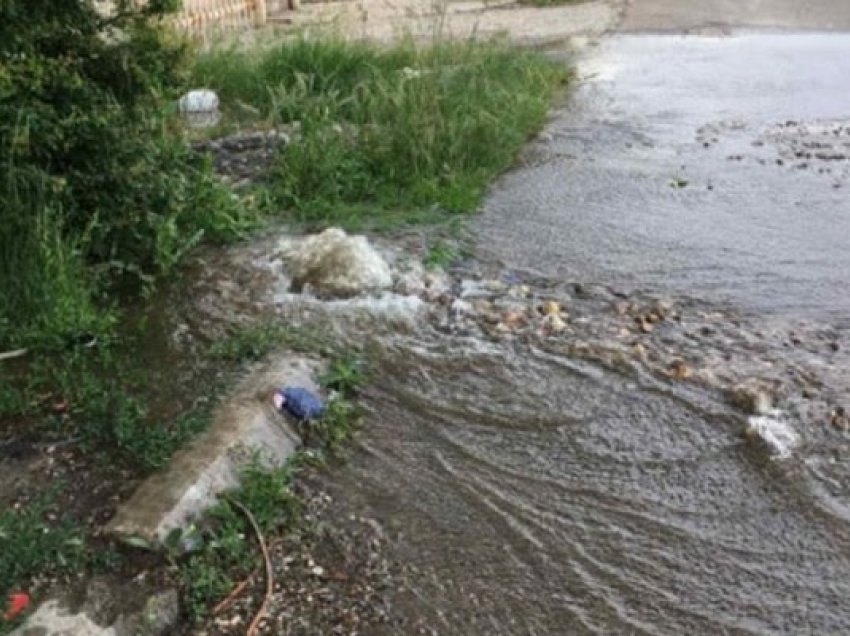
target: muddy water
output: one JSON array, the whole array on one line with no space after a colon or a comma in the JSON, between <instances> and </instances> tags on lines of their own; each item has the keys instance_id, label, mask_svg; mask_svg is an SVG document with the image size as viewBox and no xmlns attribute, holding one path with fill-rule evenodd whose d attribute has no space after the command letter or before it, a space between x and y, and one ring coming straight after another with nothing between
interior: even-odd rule
<instances>
[{"instance_id":1,"label":"muddy water","mask_svg":"<svg viewBox=\"0 0 850 636\"><path fill-rule=\"evenodd\" d=\"M707 393L679 388L644 376L624 375L518 343L484 343L476 338L395 339L377 348L380 374L364 399L371 415L355 455L328 477L341 512L374 518L383 528L398 559L411 565L412 595L398 599L403 609L441 634L707 633L846 633L850 628L850 527L813 493L813 476L800 458L776 462L740 439L740 416Z\"/></svg>"},{"instance_id":2,"label":"muddy water","mask_svg":"<svg viewBox=\"0 0 850 636\"><path fill-rule=\"evenodd\" d=\"M440 294L323 301L291 293L272 240L207 261L194 286L190 332L271 312L287 323L329 326L335 338L368 351L376 374L360 400L369 415L347 460L328 471L321 485L333 494L331 522L343 522L353 516L370 520L383 533L386 553L405 568L405 584L392 601L405 623L382 633L470 635L665 634L845 634L850 628L850 492L850 435L831 424L834 407L845 404L850 380L850 340L846 331L814 322L756 319L700 301L674 298L649 331L638 319L660 303L651 298L598 286L530 276L493 262L472 261L450 274ZM783 459L742 436L748 413L729 403L728 388L749 378L767 387L782 421L800 440ZM539 311L545 299L556 299L569 314L564 332L547 331ZM518 311L524 318L509 329L500 328L488 314ZM678 360L691 372L680 377L670 373ZM415 241L395 253L415 254Z\"/></svg>"},{"instance_id":3,"label":"muddy water","mask_svg":"<svg viewBox=\"0 0 850 636\"><path fill-rule=\"evenodd\" d=\"M584 80L530 151L526 163L497 184L475 224L481 238L480 247L516 265L549 274L622 285L634 289L661 289L730 305L759 314L806 315L847 323L850 282L850 145L850 34L770 34L713 37L637 35L611 37L586 53L577 68Z\"/></svg>"},{"instance_id":4,"label":"muddy water","mask_svg":"<svg viewBox=\"0 0 850 636\"><path fill-rule=\"evenodd\" d=\"M528 327L501 329L489 320L459 318L453 302L474 276L458 271L446 298L304 302L291 294L268 247L259 244L239 262L209 260L185 331L261 312L292 322L330 323L338 338L369 349L377 374L361 400L370 415L350 457L325 478L339 519L366 516L382 528L391 556L407 566L407 588L394 601L407 623L397 634L518 635L627 634L850 634L850 436L835 408L848 408L850 272L846 240L850 233L850 126L846 87L850 78L846 35L752 35L733 38L617 37L608 40L579 67L588 79L528 153L523 166L497 183L478 221L479 255L507 285L486 299L493 313L519 305ZM728 390L742 380L754 380L769 390L780 419L800 441L781 459L742 437L748 414L729 404ZM563 333L547 333L536 310L544 298L556 297L570 312ZM652 293L670 297L676 309L668 316L646 323ZM530 298L509 299L508 286L529 284Z\"/></svg>"},{"instance_id":5,"label":"muddy water","mask_svg":"<svg viewBox=\"0 0 850 636\"><path fill-rule=\"evenodd\" d=\"M369 416L347 461L327 472L322 485L333 494L332 523L355 516L372 520L384 535L387 554L406 569L406 584L393 601L405 624L384 633L481 635L546 634L816 633L841 635L850 629L850 500L845 485L850 474L850 436L830 424L831 409L845 400L850 364L847 332L799 323L790 333L785 322L754 321L699 301L676 300L649 332L635 320L659 303L602 287L534 277L474 261L449 277L440 295L363 297L327 302L291 293L272 240L206 262L194 286L189 326L176 332L199 331L264 313L292 324L326 325L337 339L367 350L377 374L360 400ZM743 379L761 380L800 442L783 460L741 437L748 414L728 403L726 390ZM555 299L570 313L563 333L546 332L539 310L544 299ZM504 308L523 314L521 324L505 331L488 318ZM693 373L679 380L668 373L673 360L684 360ZM467 315L471 304L484 302L479 314Z\"/></svg>"},{"instance_id":6,"label":"muddy water","mask_svg":"<svg viewBox=\"0 0 850 636\"><path fill-rule=\"evenodd\" d=\"M691 311L680 326L646 338L639 334L604 335L626 347L646 342L650 360L618 369L605 355L581 356L537 342L450 335L430 328L405 337L385 336L377 344L379 376L364 400L371 414L356 454L328 479L342 513L375 518L400 561L411 564L411 592L397 600L406 613L439 634L850 634L850 510L846 486L850 471L847 435L828 425L828 406L847 399L847 359L827 352L846 350L850 268L846 240L850 233L850 112L845 89L850 79L847 35L750 35L733 38L614 37L579 66L588 79L527 155L525 164L496 185L477 224L481 254L560 279L602 282L628 290L653 290L692 300ZM778 387L788 424L804 439L787 460L772 458L740 437L745 414L727 405L722 388L735 377L769 378ZM697 380L677 384L651 371L653 351L665 352L655 372L677 354L694 366ZM719 326L695 326L699 307L728 311ZM574 327L565 340L589 338L590 328ZM604 322L597 307L578 319ZM827 333L831 348L808 345Z\"/></svg>"}]
</instances>

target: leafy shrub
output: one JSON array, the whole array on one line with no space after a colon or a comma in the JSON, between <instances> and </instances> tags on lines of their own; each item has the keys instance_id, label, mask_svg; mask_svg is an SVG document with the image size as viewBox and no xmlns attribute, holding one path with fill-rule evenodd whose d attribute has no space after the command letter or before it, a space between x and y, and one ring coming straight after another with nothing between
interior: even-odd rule
<instances>
[{"instance_id":1,"label":"leafy shrub","mask_svg":"<svg viewBox=\"0 0 850 636\"><path fill-rule=\"evenodd\" d=\"M235 199L212 179L210 167L169 126L166 105L186 79L189 56L187 45L163 28L160 18L176 4L172 1L150 0L140 9L128 0L117 0L108 15L98 11L91 0L3 0L0 4L0 214L0 294L0 344L26 342L48 332L83 330L98 326L91 296L104 280L96 272L131 274L135 280L149 282L156 276L169 272L186 252L205 236L222 237L240 229L243 222Z\"/></svg>"}]
</instances>

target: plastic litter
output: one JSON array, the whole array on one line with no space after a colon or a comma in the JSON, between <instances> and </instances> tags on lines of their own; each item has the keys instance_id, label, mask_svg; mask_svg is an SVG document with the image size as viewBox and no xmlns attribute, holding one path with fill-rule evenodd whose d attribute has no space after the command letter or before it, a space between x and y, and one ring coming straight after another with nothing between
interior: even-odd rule
<instances>
[{"instance_id":1,"label":"plastic litter","mask_svg":"<svg viewBox=\"0 0 850 636\"><path fill-rule=\"evenodd\" d=\"M208 112L217 111L219 104L219 99L217 94L213 91L207 89L191 90L182 96L179 101L179 107L181 112L188 113Z\"/></svg>"},{"instance_id":2,"label":"plastic litter","mask_svg":"<svg viewBox=\"0 0 850 636\"><path fill-rule=\"evenodd\" d=\"M306 421L315 419L321 416L324 411L324 404L322 400L307 389L296 387L287 387L275 391L273 398L274 405L279 411L288 413L296 419L300 421Z\"/></svg>"},{"instance_id":3,"label":"plastic litter","mask_svg":"<svg viewBox=\"0 0 850 636\"><path fill-rule=\"evenodd\" d=\"M12 621L27 608L30 602L30 598L28 594L24 592L17 592L19 593L14 593L9 596L8 605L7 609L3 616L4 621Z\"/></svg>"}]
</instances>

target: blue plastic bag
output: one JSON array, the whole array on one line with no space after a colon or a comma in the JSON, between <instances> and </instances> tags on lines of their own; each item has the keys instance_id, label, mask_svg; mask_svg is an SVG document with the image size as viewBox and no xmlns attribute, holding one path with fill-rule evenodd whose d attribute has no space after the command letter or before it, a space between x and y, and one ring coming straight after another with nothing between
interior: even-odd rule
<instances>
[{"instance_id":1,"label":"blue plastic bag","mask_svg":"<svg viewBox=\"0 0 850 636\"><path fill-rule=\"evenodd\" d=\"M275 406L281 411L289 414L299 421L306 421L315 419L321 417L324 411L324 404L321 399L306 389L298 387L286 387L286 388L275 390L274 399Z\"/></svg>"}]
</instances>

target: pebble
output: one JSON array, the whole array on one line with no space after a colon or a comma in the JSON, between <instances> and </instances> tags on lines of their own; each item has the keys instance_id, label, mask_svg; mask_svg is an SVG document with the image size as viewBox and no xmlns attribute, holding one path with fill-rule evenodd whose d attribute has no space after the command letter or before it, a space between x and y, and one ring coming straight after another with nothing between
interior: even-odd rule
<instances>
[{"instance_id":1,"label":"pebble","mask_svg":"<svg viewBox=\"0 0 850 636\"><path fill-rule=\"evenodd\" d=\"M556 313L546 315L541 324L552 333L558 333L563 332L567 327L567 323Z\"/></svg>"},{"instance_id":2,"label":"pebble","mask_svg":"<svg viewBox=\"0 0 850 636\"><path fill-rule=\"evenodd\" d=\"M614 308L615 312L619 315L624 315L628 313L632 306L632 304L628 301L620 301L614 304Z\"/></svg>"},{"instance_id":3,"label":"pebble","mask_svg":"<svg viewBox=\"0 0 850 636\"><path fill-rule=\"evenodd\" d=\"M648 322L644 318L639 318L637 321L639 325L640 331L644 333L651 333L654 328L653 324Z\"/></svg>"},{"instance_id":4,"label":"pebble","mask_svg":"<svg viewBox=\"0 0 850 636\"><path fill-rule=\"evenodd\" d=\"M547 316L554 315L559 315L561 312L561 308L558 302L550 300L544 302L542 306L542 311L543 315Z\"/></svg>"},{"instance_id":5,"label":"pebble","mask_svg":"<svg viewBox=\"0 0 850 636\"><path fill-rule=\"evenodd\" d=\"M507 285L499 280L490 280L482 282L482 286L489 292L494 293L504 293L507 289Z\"/></svg>"},{"instance_id":6,"label":"pebble","mask_svg":"<svg viewBox=\"0 0 850 636\"><path fill-rule=\"evenodd\" d=\"M527 298L531 296L531 288L527 285L520 285L514 286L510 288L508 294L515 298Z\"/></svg>"},{"instance_id":7,"label":"pebble","mask_svg":"<svg viewBox=\"0 0 850 636\"><path fill-rule=\"evenodd\" d=\"M459 317L474 315L476 311L473 303L460 299L455 299L450 306L450 310L454 316Z\"/></svg>"},{"instance_id":8,"label":"pebble","mask_svg":"<svg viewBox=\"0 0 850 636\"><path fill-rule=\"evenodd\" d=\"M524 312L514 309L512 309L505 312L502 317L501 323L509 327L514 328L522 326L527 322L527 318Z\"/></svg>"},{"instance_id":9,"label":"pebble","mask_svg":"<svg viewBox=\"0 0 850 636\"><path fill-rule=\"evenodd\" d=\"M753 382L746 382L737 385L732 390L730 396L731 402L749 414L767 414L772 408L772 398L765 390L760 388Z\"/></svg>"},{"instance_id":10,"label":"pebble","mask_svg":"<svg viewBox=\"0 0 850 636\"><path fill-rule=\"evenodd\" d=\"M847 414L846 410L842 407L837 407L832 411L831 418L831 423L834 428L845 432L850 430L850 419Z\"/></svg>"},{"instance_id":11,"label":"pebble","mask_svg":"<svg viewBox=\"0 0 850 636\"><path fill-rule=\"evenodd\" d=\"M669 375L674 378L681 380L689 378L692 374L691 368L687 366L685 362L681 360L675 360L670 364Z\"/></svg>"}]
</instances>

